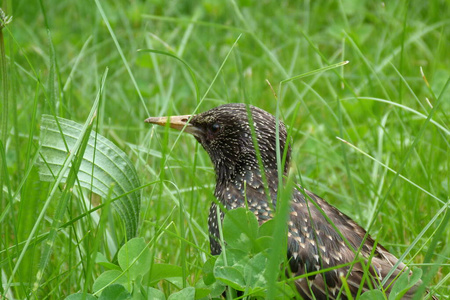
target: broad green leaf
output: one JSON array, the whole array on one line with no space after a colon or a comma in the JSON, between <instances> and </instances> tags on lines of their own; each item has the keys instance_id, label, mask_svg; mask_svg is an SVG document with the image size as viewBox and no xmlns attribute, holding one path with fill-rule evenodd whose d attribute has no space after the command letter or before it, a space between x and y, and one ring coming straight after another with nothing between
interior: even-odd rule
<instances>
[{"instance_id":1,"label":"broad green leaf","mask_svg":"<svg viewBox=\"0 0 450 300\"><path fill-rule=\"evenodd\" d=\"M123 285L117 284L113 284L104 289L99 298L99 300L122 300L131 299L132 297L131 295L126 289Z\"/></svg>"},{"instance_id":2,"label":"broad green leaf","mask_svg":"<svg viewBox=\"0 0 450 300\"><path fill-rule=\"evenodd\" d=\"M61 167L60 171L54 178L54 187L57 187L57 182L61 182L65 179L65 184L60 197L57 203L56 209L54 213L50 231L46 243L43 244L43 249L34 287L42 280L42 276L47 265L49 263L55 240L57 235L58 229L62 222L65 213L67 209L67 205L72 193L71 191L76 183L77 177L89 140L90 134L92 131L94 116L94 108L98 104L97 97L96 104L91 110L90 116L85 123L80 130L79 138L76 139L72 148L71 147L72 154L68 156L66 160ZM63 178L66 172L62 170L67 170L67 177Z\"/></svg>"},{"instance_id":3,"label":"broad green leaf","mask_svg":"<svg viewBox=\"0 0 450 300\"><path fill-rule=\"evenodd\" d=\"M258 228L258 222L254 214L244 208L238 208L227 212L224 219L223 226L223 235L228 247L233 248L245 250L252 250L253 243L257 236Z\"/></svg>"},{"instance_id":4,"label":"broad green leaf","mask_svg":"<svg viewBox=\"0 0 450 300\"><path fill-rule=\"evenodd\" d=\"M110 270L101 274L95 281L93 285L93 292L95 293L100 290L112 284L120 284L124 285L128 284L128 280L127 279L121 271L114 270Z\"/></svg>"},{"instance_id":5,"label":"broad green leaf","mask_svg":"<svg viewBox=\"0 0 450 300\"><path fill-rule=\"evenodd\" d=\"M125 244L121 248L118 253L118 260L119 264L123 271L127 270L129 274L130 279L136 279L140 275L144 275L149 271L149 267L151 262L151 257L150 251L147 246L143 238L135 238L130 240Z\"/></svg>"},{"instance_id":6,"label":"broad green leaf","mask_svg":"<svg viewBox=\"0 0 450 300\"><path fill-rule=\"evenodd\" d=\"M91 132L89 139L77 177L81 186L91 190L102 197L107 197L112 189L112 197L119 199L112 203L126 226L128 238L136 237L139 218L140 202L140 194L134 190L141 186L135 168L125 153L110 141L97 133ZM54 116L42 115L40 140L41 146L41 157L39 161L39 173L41 181L53 181L67 158L68 152L80 136L82 125L70 120L57 117L58 125ZM66 181L68 173L65 173L62 182Z\"/></svg>"},{"instance_id":7,"label":"broad green leaf","mask_svg":"<svg viewBox=\"0 0 450 300\"><path fill-rule=\"evenodd\" d=\"M180 291L169 296L168 299L169 300L194 300L195 298L195 288L191 287L186 287Z\"/></svg>"}]
</instances>

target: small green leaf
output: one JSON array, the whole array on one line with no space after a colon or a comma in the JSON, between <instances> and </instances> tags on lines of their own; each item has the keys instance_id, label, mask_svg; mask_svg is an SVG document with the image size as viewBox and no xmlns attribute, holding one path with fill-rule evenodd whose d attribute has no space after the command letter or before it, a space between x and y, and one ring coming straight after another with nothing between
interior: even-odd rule
<instances>
[{"instance_id":1,"label":"small green leaf","mask_svg":"<svg viewBox=\"0 0 450 300\"><path fill-rule=\"evenodd\" d=\"M211 292L210 289L206 288L195 288L195 299L201 299L206 297L211 294L209 293Z\"/></svg>"},{"instance_id":2,"label":"small green leaf","mask_svg":"<svg viewBox=\"0 0 450 300\"><path fill-rule=\"evenodd\" d=\"M274 228L275 223L273 219L271 219L261 224L261 225L258 230L258 237L270 236L271 237L273 236Z\"/></svg>"},{"instance_id":3,"label":"small green leaf","mask_svg":"<svg viewBox=\"0 0 450 300\"><path fill-rule=\"evenodd\" d=\"M277 289L277 294L276 299L293 299L296 297L297 293L297 291L294 292L293 287L285 282L278 282L276 283Z\"/></svg>"},{"instance_id":4,"label":"small green leaf","mask_svg":"<svg viewBox=\"0 0 450 300\"><path fill-rule=\"evenodd\" d=\"M218 297L222 294L226 287L226 285L222 282L220 280L216 280L214 276L214 282L210 284L206 285L202 280L197 281L196 286L195 284L196 291L200 292L196 292L196 299L203 295L203 294L202 290L208 291L207 297L208 295L209 297L207 298L214 298Z\"/></svg>"},{"instance_id":5,"label":"small green leaf","mask_svg":"<svg viewBox=\"0 0 450 300\"><path fill-rule=\"evenodd\" d=\"M184 285L185 281L181 276L179 277L168 277L163 279L168 282L177 288L181 290L183 287L183 283Z\"/></svg>"},{"instance_id":6,"label":"small green leaf","mask_svg":"<svg viewBox=\"0 0 450 300\"><path fill-rule=\"evenodd\" d=\"M135 238L130 240L120 248L118 255L118 262L123 271L128 270L130 279L134 279L138 277L137 276L146 274L149 270L150 262L151 264L150 252L143 238Z\"/></svg>"},{"instance_id":7,"label":"small green leaf","mask_svg":"<svg viewBox=\"0 0 450 300\"><path fill-rule=\"evenodd\" d=\"M245 265L244 272L244 277L246 282L246 286L251 287L249 288L265 287L267 283L265 276L265 270L267 263L267 256L263 253L259 253L249 260L249 262Z\"/></svg>"},{"instance_id":8,"label":"small green leaf","mask_svg":"<svg viewBox=\"0 0 450 300\"><path fill-rule=\"evenodd\" d=\"M226 289L226 285L221 281L216 281L216 282L209 286L210 290L210 296L213 298L217 298L221 296L225 290Z\"/></svg>"},{"instance_id":9,"label":"small green leaf","mask_svg":"<svg viewBox=\"0 0 450 300\"><path fill-rule=\"evenodd\" d=\"M244 208L238 208L228 212L225 216L223 224L223 232L224 238L229 248L233 248L245 250L251 250L253 243L257 236L258 230L258 222L254 214Z\"/></svg>"},{"instance_id":10,"label":"small green leaf","mask_svg":"<svg viewBox=\"0 0 450 300\"><path fill-rule=\"evenodd\" d=\"M195 298L195 288L191 287L186 287L180 291L169 296L168 300L194 300Z\"/></svg>"},{"instance_id":11,"label":"small green leaf","mask_svg":"<svg viewBox=\"0 0 450 300\"><path fill-rule=\"evenodd\" d=\"M385 296L383 294L380 290L369 290L371 291L364 292L359 298L359 300L385 300Z\"/></svg>"},{"instance_id":12,"label":"small green leaf","mask_svg":"<svg viewBox=\"0 0 450 300\"><path fill-rule=\"evenodd\" d=\"M223 253L218 257L215 264L215 268L225 266L231 266L239 270L242 274L244 273L244 269L250 258L249 257L247 253L241 250L235 249L227 249L226 251L226 255ZM226 263L225 260L225 256L226 258ZM214 275L216 275L215 272Z\"/></svg>"},{"instance_id":13,"label":"small green leaf","mask_svg":"<svg viewBox=\"0 0 450 300\"><path fill-rule=\"evenodd\" d=\"M99 298L99 300L122 300L131 299L132 297L131 295L122 284L113 284L104 289Z\"/></svg>"},{"instance_id":14,"label":"small green leaf","mask_svg":"<svg viewBox=\"0 0 450 300\"><path fill-rule=\"evenodd\" d=\"M406 292L416 284L420 279L422 275L422 269L418 268L414 270L414 271L410 276L409 271L407 268L404 272L395 282L393 287L389 295L389 300L397 300L402 299L402 298Z\"/></svg>"},{"instance_id":15,"label":"small green leaf","mask_svg":"<svg viewBox=\"0 0 450 300\"><path fill-rule=\"evenodd\" d=\"M127 278L124 275L121 271L113 270L108 270L100 275L95 281L93 285L93 289L94 293L106 287L107 286L114 284L119 284L126 285L128 282Z\"/></svg>"},{"instance_id":16,"label":"small green leaf","mask_svg":"<svg viewBox=\"0 0 450 300\"><path fill-rule=\"evenodd\" d=\"M234 267L223 266L215 267L214 274L216 278L221 280L222 281L226 284L237 290L245 290L245 282L244 278L243 273L236 268Z\"/></svg>"},{"instance_id":17,"label":"small green leaf","mask_svg":"<svg viewBox=\"0 0 450 300\"><path fill-rule=\"evenodd\" d=\"M72 294L66 297L65 300L97 300L97 297L94 296L90 294L78 293L74 294Z\"/></svg>"},{"instance_id":18,"label":"small green leaf","mask_svg":"<svg viewBox=\"0 0 450 300\"><path fill-rule=\"evenodd\" d=\"M263 236L261 237L256 239L254 245L254 251L255 253L262 252L262 251L270 249L271 246L273 242L273 237L271 236Z\"/></svg>"},{"instance_id":19,"label":"small green leaf","mask_svg":"<svg viewBox=\"0 0 450 300\"><path fill-rule=\"evenodd\" d=\"M121 268L119 266L108 261L106 257L105 257L103 253L99 252L97 252L96 259L96 263L106 268L110 269L119 270L120 272Z\"/></svg>"},{"instance_id":20,"label":"small green leaf","mask_svg":"<svg viewBox=\"0 0 450 300\"><path fill-rule=\"evenodd\" d=\"M213 273L214 267L217 257L213 256L206 261L203 266L203 281L206 285L210 285L214 283L216 280Z\"/></svg>"},{"instance_id":21,"label":"small green leaf","mask_svg":"<svg viewBox=\"0 0 450 300\"><path fill-rule=\"evenodd\" d=\"M148 299L159 300L165 300L166 298L163 292L157 289L150 287L143 287L144 291L146 292L147 296Z\"/></svg>"},{"instance_id":22,"label":"small green leaf","mask_svg":"<svg viewBox=\"0 0 450 300\"><path fill-rule=\"evenodd\" d=\"M173 265L169 264L154 264L151 266L150 275L150 282L153 283L165 279L177 277L181 277L182 275L182 270L180 266Z\"/></svg>"},{"instance_id":23,"label":"small green leaf","mask_svg":"<svg viewBox=\"0 0 450 300\"><path fill-rule=\"evenodd\" d=\"M217 259L215 264L214 271L214 276L226 284L238 290L244 290L246 286L244 276L244 270L249 261L249 257L246 252L236 249L226 249L226 252L222 252Z\"/></svg>"}]
</instances>

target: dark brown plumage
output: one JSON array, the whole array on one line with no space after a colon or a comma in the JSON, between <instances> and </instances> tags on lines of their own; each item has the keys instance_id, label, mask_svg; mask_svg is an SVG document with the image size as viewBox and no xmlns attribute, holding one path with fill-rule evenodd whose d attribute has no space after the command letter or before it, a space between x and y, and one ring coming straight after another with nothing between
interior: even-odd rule
<instances>
[{"instance_id":1,"label":"dark brown plumage","mask_svg":"<svg viewBox=\"0 0 450 300\"><path fill-rule=\"evenodd\" d=\"M363 241L366 231L348 217L316 195L306 190L302 194L299 187L293 191L288 227L288 256L292 273L298 275L353 262L357 249L361 247L360 255L366 262L370 261L369 275L362 284L364 269L361 263L355 263L350 272L348 266L297 280L296 284L299 294L306 299L337 299L342 283L340 276L346 276L353 297L360 291L365 292L371 287L379 287L381 282L399 260L379 244L375 248L374 242L370 236ZM261 224L273 216L266 193L268 191L274 207L276 207L278 180L276 152L276 120L272 115L256 107L250 106L255 132L268 186L266 191L253 144L247 109L245 104L227 104L193 116L182 116L167 118L149 118L145 122L163 125L169 122L171 127L194 135L208 153L214 165L216 176L215 196L228 210L245 206L245 197L249 208L256 216ZM222 251L217 240L219 235L216 204L212 203L208 221L209 226L211 251L215 256ZM285 124L279 122L279 136L280 154L285 150L287 135ZM409 272L403 263L399 263L384 286L388 287L394 278L403 272ZM288 145L284 174L286 176L290 159L290 148ZM411 299L417 287L416 285L404 295L402 299ZM341 291L340 299L347 299L345 291ZM324 213L334 225L325 218ZM390 291L391 285L386 293Z\"/></svg>"}]
</instances>

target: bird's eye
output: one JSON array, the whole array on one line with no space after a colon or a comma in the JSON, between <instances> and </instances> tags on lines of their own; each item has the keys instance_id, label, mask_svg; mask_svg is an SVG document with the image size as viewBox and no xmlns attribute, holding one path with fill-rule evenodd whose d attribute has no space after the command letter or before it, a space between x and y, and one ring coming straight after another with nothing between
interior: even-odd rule
<instances>
[{"instance_id":1,"label":"bird's eye","mask_svg":"<svg viewBox=\"0 0 450 300\"><path fill-rule=\"evenodd\" d=\"M216 123L214 123L211 127L211 132L213 133L217 133L220 129L221 128L220 124Z\"/></svg>"}]
</instances>

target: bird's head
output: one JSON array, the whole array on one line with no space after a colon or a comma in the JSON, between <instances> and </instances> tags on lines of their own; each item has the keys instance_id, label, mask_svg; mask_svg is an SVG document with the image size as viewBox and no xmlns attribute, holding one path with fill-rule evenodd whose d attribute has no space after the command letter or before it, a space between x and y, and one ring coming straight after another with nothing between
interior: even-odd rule
<instances>
[{"instance_id":1,"label":"bird's head","mask_svg":"<svg viewBox=\"0 0 450 300\"><path fill-rule=\"evenodd\" d=\"M164 126L168 123L173 128L192 134L208 153L215 167L217 179L230 180L239 172L246 170L259 170L258 162L252 137L252 131L249 122L249 111L253 122L254 132L265 171L277 169L276 148L276 118L260 108L249 106L247 111L247 105L235 103L222 105L202 113L192 116L188 115L167 117L152 117L145 120L146 122ZM280 152L282 157L287 137L285 125L280 120L279 125ZM288 149L284 171L286 172L290 156L290 149Z\"/></svg>"}]
</instances>

